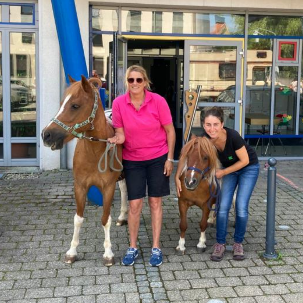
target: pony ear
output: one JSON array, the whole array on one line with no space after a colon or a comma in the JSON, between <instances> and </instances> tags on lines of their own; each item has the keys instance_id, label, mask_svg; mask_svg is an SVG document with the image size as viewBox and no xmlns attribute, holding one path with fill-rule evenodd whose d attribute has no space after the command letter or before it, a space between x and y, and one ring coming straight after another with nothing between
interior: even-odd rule
<instances>
[{"instance_id":1,"label":"pony ear","mask_svg":"<svg viewBox=\"0 0 303 303\"><path fill-rule=\"evenodd\" d=\"M71 83L72 83L76 82L75 78L74 80L68 73L68 78L70 82Z\"/></svg>"},{"instance_id":2,"label":"pony ear","mask_svg":"<svg viewBox=\"0 0 303 303\"><path fill-rule=\"evenodd\" d=\"M93 77L89 79L88 78L88 82L99 89L100 88L102 87L102 82L99 78Z\"/></svg>"},{"instance_id":3,"label":"pony ear","mask_svg":"<svg viewBox=\"0 0 303 303\"><path fill-rule=\"evenodd\" d=\"M197 136L195 134L191 133L189 139L189 141L193 139L197 138Z\"/></svg>"},{"instance_id":4,"label":"pony ear","mask_svg":"<svg viewBox=\"0 0 303 303\"><path fill-rule=\"evenodd\" d=\"M92 92L92 88L85 76L81 75L81 84L83 89L86 93L90 93Z\"/></svg>"}]
</instances>

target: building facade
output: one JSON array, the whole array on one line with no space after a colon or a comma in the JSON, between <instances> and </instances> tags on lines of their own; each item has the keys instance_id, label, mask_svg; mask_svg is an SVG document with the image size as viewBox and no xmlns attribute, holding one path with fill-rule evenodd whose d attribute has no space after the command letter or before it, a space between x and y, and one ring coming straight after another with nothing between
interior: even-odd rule
<instances>
[{"instance_id":1,"label":"building facade","mask_svg":"<svg viewBox=\"0 0 303 303\"><path fill-rule=\"evenodd\" d=\"M186 124L184 117L187 111L184 91L201 89L192 127L192 133L202 134L201 122L204 107L217 105L223 107L225 115L225 125L238 130L248 143L255 148L261 160L273 156L278 159L303 159L303 109L302 80L303 2L266 1L190 1L176 0L173 4L169 1L97 1L75 0L84 51L89 74L95 69L103 81L103 86L106 90L106 107L110 108L114 98L124 92L123 76L127 67L133 64L140 64L147 70L152 82L152 89L166 98L171 110L177 134L176 160L183 142L183 135ZM61 97L66 86L51 1L0 1L0 166L36 166L44 170L72 166L72 159L75 142L71 142L61 151L53 151L43 146L40 133L59 109Z\"/></svg>"}]
</instances>

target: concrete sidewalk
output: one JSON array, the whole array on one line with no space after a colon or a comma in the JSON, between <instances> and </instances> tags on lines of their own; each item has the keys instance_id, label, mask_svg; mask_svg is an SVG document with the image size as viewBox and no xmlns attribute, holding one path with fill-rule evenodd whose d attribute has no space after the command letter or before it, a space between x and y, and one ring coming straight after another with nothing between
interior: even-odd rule
<instances>
[{"instance_id":1,"label":"concrete sidewalk","mask_svg":"<svg viewBox=\"0 0 303 303\"><path fill-rule=\"evenodd\" d=\"M175 251L179 238L179 216L175 188L172 181L171 195L164 198L164 212L163 231L161 237L164 261L160 268L153 268L148 265L151 245L151 223L149 209L145 203L141 222L139 236L139 257L134 266L126 267L121 265L121 260L128 246L127 226L119 227L112 225L111 236L116 264L109 268L102 266L103 243L104 235L100 220L102 208L95 206L86 206L84 225L80 233L79 260L72 265L63 264L64 256L69 247L73 231L73 219L75 212L72 171L53 171L16 174L10 172L4 175L0 181L0 302L29 303L44 303L111 302L115 303L180 302L184 303L229 302L235 303L266 302L285 302L298 303L303 301L303 188L302 175L303 161L293 161L277 163L276 244L275 249L279 256L278 260L266 260L262 257L265 250L267 175L263 161L258 182L251 200L250 209L250 217L244 245L247 258L241 262L234 261L230 251L225 254L224 260L218 263L209 260L212 246L215 242L215 228L208 228L207 233L207 250L203 253L198 252L196 248L200 234L199 227L201 213L198 208L191 208L188 214L189 227L186 236L186 255L180 256ZM116 220L119 212L119 193L117 188L111 216ZM234 219L231 213L227 244L232 245L233 223Z\"/></svg>"}]
</instances>

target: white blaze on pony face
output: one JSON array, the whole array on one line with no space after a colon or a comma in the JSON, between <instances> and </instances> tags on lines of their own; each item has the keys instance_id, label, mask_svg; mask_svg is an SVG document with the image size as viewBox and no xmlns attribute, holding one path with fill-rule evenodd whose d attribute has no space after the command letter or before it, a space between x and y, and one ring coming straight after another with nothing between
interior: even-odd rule
<instances>
[{"instance_id":1,"label":"white blaze on pony face","mask_svg":"<svg viewBox=\"0 0 303 303\"><path fill-rule=\"evenodd\" d=\"M72 94L68 94L64 100L61 107L59 111L55 117L56 118L64 111L67 103L70 99L72 96Z\"/></svg>"},{"instance_id":2,"label":"white blaze on pony face","mask_svg":"<svg viewBox=\"0 0 303 303\"><path fill-rule=\"evenodd\" d=\"M54 119L58 119L58 117L64 110L68 101L69 101L72 96L72 94L68 94L65 98L58 112L54 118ZM50 126L53 122L52 120L47 126L46 128Z\"/></svg>"}]
</instances>

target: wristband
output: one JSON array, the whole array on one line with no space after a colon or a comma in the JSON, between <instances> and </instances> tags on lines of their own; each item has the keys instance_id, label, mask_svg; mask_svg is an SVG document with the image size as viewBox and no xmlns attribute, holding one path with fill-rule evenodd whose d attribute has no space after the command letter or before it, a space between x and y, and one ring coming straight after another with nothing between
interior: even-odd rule
<instances>
[{"instance_id":1,"label":"wristband","mask_svg":"<svg viewBox=\"0 0 303 303\"><path fill-rule=\"evenodd\" d=\"M167 158L167 161L174 162L174 159Z\"/></svg>"}]
</instances>

